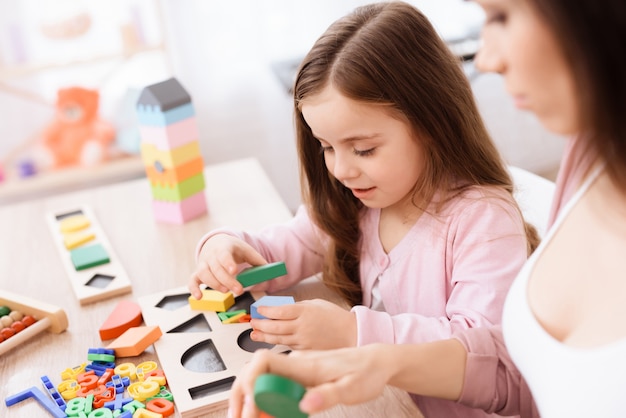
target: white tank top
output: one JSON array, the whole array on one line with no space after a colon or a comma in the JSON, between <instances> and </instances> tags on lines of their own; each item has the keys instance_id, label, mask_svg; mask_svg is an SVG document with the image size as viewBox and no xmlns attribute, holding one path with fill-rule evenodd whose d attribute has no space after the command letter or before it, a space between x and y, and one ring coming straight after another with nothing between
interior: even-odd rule
<instances>
[{"instance_id":1,"label":"white tank top","mask_svg":"<svg viewBox=\"0 0 626 418\"><path fill-rule=\"evenodd\" d=\"M587 418L594 417L601 418L626 417L626 338L604 346L589 348L578 348L564 345L547 333L537 321L529 306L527 293L529 277L538 258L564 219L602 170L598 170L589 178L565 206L545 238L520 272L508 294L503 313L503 332L506 345L511 357L526 380L532 393L542 418Z\"/></svg>"}]
</instances>

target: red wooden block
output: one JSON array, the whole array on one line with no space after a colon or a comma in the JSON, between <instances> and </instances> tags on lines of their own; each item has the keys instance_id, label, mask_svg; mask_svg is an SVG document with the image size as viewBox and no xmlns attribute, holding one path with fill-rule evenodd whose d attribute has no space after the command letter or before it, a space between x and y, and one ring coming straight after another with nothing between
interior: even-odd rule
<instances>
[{"instance_id":1,"label":"red wooden block","mask_svg":"<svg viewBox=\"0 0 626 418\"><path fill-rule=\"evenodd\" d=\"M123 300L116 306L114 310L100 327L99 332L101 340L108 340L116 338L132 327L137 327L142 324L143 320L140 306L131 301Z\"/></svg>"}]
</instances>

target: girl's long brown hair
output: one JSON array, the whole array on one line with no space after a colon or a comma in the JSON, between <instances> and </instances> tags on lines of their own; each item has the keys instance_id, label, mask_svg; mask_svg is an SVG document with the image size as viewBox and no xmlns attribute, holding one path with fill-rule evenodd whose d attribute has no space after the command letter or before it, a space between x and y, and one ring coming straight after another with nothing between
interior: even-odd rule
<instances>
[{"instance_id":1,"label":"girl's long brown hair","mask_svg":"<svg viewBox=\"0 0 626 418\"><path fill-rule=\"evenodd\" d=\"M411 125L427 156L423 172L414 189L415 202L429 202L437 191L448 191L444 195L449 199L473 185L494 185L513 193L512 181L481 119L469 84L456 57L451 53L424 15L411 5L401 2L388 2L362 6L332 24L316 42L301 64L294 85L295 119L303 195L313 221L331 237L322 278L328 286L336 290L352 305L362 303L359 268L361 231L359 225L362 203L328 172L319 144L303 117L301 103L330 84L348 98L366 103L388 105L403 115ZM530 253L538 243L538 236L532 225L526 224ZM444 198L439 207L447 202Z\"/></svg>"}]
</instances>

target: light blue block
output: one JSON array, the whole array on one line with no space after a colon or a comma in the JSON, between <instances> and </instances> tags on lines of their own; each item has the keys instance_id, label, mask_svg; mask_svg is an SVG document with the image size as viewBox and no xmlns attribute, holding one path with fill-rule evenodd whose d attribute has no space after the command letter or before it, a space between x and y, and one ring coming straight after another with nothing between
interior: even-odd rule
<instances>
[{"instance_id":1,"label":"light blue block","mask_svg":"<svg viewBox=\"0 0 626 418\"><path fill-rule=\"evenodd\" d=\"M264 296L253 303L250 308L250 312L251 318L262 319L268 319L256 311L259 306L280 306L289 304L293 304L296 302L292 296Z\"/></svg>"},{"instance_id":2,"label":"light blue block","mask_svg":"<svg viewBox=\"0 0 626 418\"><path fill-rule=\"evenodd\" d=\"M166 126L183 120L195 116L194 108L192 103L188 103L163 112L157 106L141 105L142 104L137 105L137 114L140 125L151 126Z\"/></svg>"}]
</instances>

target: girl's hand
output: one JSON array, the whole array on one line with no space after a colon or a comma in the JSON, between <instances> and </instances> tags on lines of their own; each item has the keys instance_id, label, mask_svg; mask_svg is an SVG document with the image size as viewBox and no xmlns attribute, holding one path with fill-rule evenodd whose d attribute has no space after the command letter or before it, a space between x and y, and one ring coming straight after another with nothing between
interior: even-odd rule
<instances>
[{"instance_id":1,"label":"girl's hand","mask_svg":"<svg viewBox=\"0 0 626 418\"><path fill-rule=\"evenodd\" d=\"M276 306L258 306L258 313L269 319L251 319L252 328L251 339L275 345L279 344L286 345L293 349L326 349L352 347L356 345L357 337L356 315L330 302L319 299L301 301L295 304Z\"/></svg>"},{"instance_id":2,"label":"girl's hand","mask_svg":"<svg viewBox=\"0 0 626 418\"><path fill-rule=\"evenodd\" d=\"M325 410L339 404L353 405L371 400L381 395L394 370L387 352L387 346L380 344L371 344L364 347L322 351L293 352L288 355L273 353L266 350L260 350L254 353L252 359L243 369L233 384L229 404L229 418L245 418L258 417L259 412L254 403L254 382L259 375L266 373L274 373L295 380L306 387L307 391L300 402L300 408L304 413L312 414Z\"/></svg>"},{"instance_id":3,"label":"girl's hand","mask_svg":"<svg viewBox=\"0 0 626 418\"><path fill-rule=\"evenodd\" d=\"M188 287L192 295L199 300L202 296L200 285L204 284L213 289L224 293L230 291L236 296L243 294L243 286L237 281L238 263L248 263L254 266L267 264L266 260L252 247L244 241L240 239L227 234L217 234L208 239L203 245L196 268L189 281Z\"/></svg>"}]
</instances>

